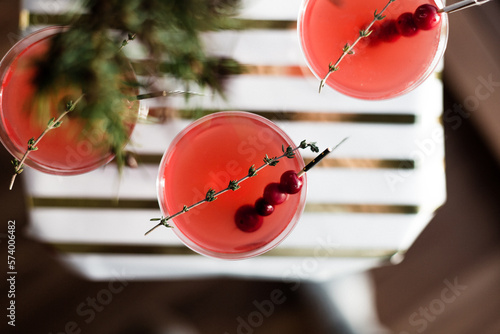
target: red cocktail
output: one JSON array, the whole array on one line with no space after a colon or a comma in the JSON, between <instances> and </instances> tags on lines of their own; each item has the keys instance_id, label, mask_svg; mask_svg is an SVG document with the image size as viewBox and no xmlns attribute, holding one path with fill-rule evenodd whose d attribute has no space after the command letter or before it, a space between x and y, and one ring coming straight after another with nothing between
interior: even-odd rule
<instances>
[{"instance_id":1,"label":"red cocktail","mask_svg":"<svg viewBox=\"0 0 500 334\"><path fill-rule=\"evenodd\" d=\"M37 88L33 82L37 72L36 61L44 57L50 45L50 39L56 34L62 32L64 28L58 27L49 27L38 31L21 40L9 51L0 64L0 113L1 117L0 128L0 139L9 152L20 161L27 148L29 138L36 138L46 129L48 122L51 117L57 118L64 110L67 102L76 100L82 93L81 87L69 87L59 88L56 92L45 95L40 100L37 96ZM25 164L36 169L47 173L65 175L77 174L90 171L109 162L114 156L106 142L106 132L102 126L89 126L88 122L78 116L77 110L64 117L61 126L48 132L37 145L38 150L31 152ZM138 108L138 102L122 101L122 110L116 110L127 126L132 132ZM50 115L41 117L37 110L41 106L48 110ZM136 88L126 88L131 97L137 95ZM126 76L134 75L131 70Z\"/></svg>"},{"instance_id":2,"label":"red cocktail","mask_svg":"<svg viewBox=\"0 0 500 334\"><path fill-rule=\"evenodd\" d=\"M432 4L439 8L443 6L439 1L425 0L413 0L403 1L399 0L391 3L383 14L385 18L375 23L372 28L373 32L371 36L362 39L354 48L354 53L345 57L339 65L339 69L330 75L325 84L344 94L361 99L387 99L404 94L421 84L433 71L443 55L446 46L448 31L447 14L440 14L441 19L438 25L428 30L421 30L411 36L400 36L389 41L377 37L385 25L392 21L397 21L402 13L413 13L421 4ZM335 63L347 42L352 44L373 19L375 10L381 12L388 0L305 0L298 18L298 31L302 50L310 69L319 79L323 79L328 72L330 63Z\"/></svg>"},{"instance_id":3,"label":"red cocktail","mask_svg":"<svg viewBox=\"0 0 500 334\"><path fill-rule=\"evenodd\" d=\"M178 135L165 153L159 168L158 185L158 196L161 209L165 216L172 215L190 205L204 199L211 188L216 191L226 188L231 180L241 179L247 174L250 166L260 167L265 156L272 157L283 155L282 147L295 146L290 138L276 125L263 117L244 112L220 112L203 117L191 124ZM305 174L302 178L304 185L298 193L289 195L283 203L276 205L272 214L262 217L262 224L255 229L241 230L235 220L237 210L245 206L253 206L262 195L267 184L279 182L282 174L288 170L300 171L305 166L298 150L293 158L282 158L276 166L269 166L258 171L257 175L241 182L239 190L231 190L218 196L216 200L198 206L171 220L175 233L190 248L201 254L218 258L235 259L247 258L264 253L279 244L291 231L297 222L304 208L306 193Z\"/></svg>"}]
</instances>

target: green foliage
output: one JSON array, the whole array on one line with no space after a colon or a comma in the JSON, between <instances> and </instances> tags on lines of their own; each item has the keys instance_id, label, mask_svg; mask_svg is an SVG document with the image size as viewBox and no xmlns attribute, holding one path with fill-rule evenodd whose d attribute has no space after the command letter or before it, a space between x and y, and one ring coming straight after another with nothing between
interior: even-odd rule
<instances>
[{"instance_id":1,"label":"green foliage","mask_svg":"<svg viewBox=\"0 0 500 334\"><path fill-rule=\"evenodd\" d=\"M214 196L216 195L216 191L214 189L210 188L207 192L206 194L205 201L210 202L214 201L218 197ZM184 213L184 210L183 211Z\"/></svg>"},{"instance_id":2,"label":"green foliage","mask_svg":"<svg viewBox=\"0 0 500 334\"><path fill-rule=\"evenodd\" d=\"M315 153L317 153L319 152L319 148L316 144L316 142L308 142L305 140L304 140L300 143L299 147L302 149L306 149L304 148L310 147L310 150Z\"/></svg>"},{"instance_id":3,"label":"green foliage","mask_svg":"<svg viewBox=\"0 0 500 334\"><path fill-rule=\"evenodd\" d=\"M282 146L282 151L287 158L294 158L295 156L294 149L290 146L289 146L285 149L283 145Z\"/></svg>"},{"instance_id":4,"label":"green foliage","mask_svg":"<svg viewBox=\"0 0 500 334\"><path fill-rule=\"evenodd\" d=\"M238 180L230 180L229 184L227 188L230 190L235 191L239 189L240 189L240 184L239 186Z\"/></svg>"},{"instance_id":5,"label":"green foliage","mask_svg":"<svg viewBox=\"0 0 500 334\"><path fill-rule=\"evenodd\" d=\"M89 128L107 133L106 143L121 161L120 156L129 136L129 124L134 121L138 103L133 104L129 100L138 93L143 84L138 82L128 60L121 51L129 43L138 43L145 50L150 68L158 69L153 75L167 75L184 83L186 87L191 83L210 89L223 96L225 79L230 75L241 73L244 68L234 60L215 57L206 54L200 34L205 31L231 26L232 16L238 8L239 1L231 0L89 0L84 3L87 14L73 17L67 23L69 28L55 37L47 56L38 62L39 70L34 82L39 88L39 101L47 101L46 97L69 87L85 94L84 98L75 109L75 113L86 120ZM37 111L48 118L52 116L47 103L38 103L39 107Z\"/></svg>"},{"instance_id":6,"label":"green foliage","mask_svg":"<svg viewBox=\"0 0 500 334\"><path fill-rule=\"evenodd\" d=\"M247 176L249 177L253 177L257 175L257 172L254 165L253 165L249 168Z\"/></svg>"},{"instance_id":7,"label":"green foliage","mask_svg":"<svg viewBox=\"0 0 500 334\"><path fill-rule=\"evenodd\" d=\"M263 159L264 163L270 166L275 166L277 165L279 161L278 162L277 157L271 158L267 155L267 153Z\"/></svg>"}]
</instances>

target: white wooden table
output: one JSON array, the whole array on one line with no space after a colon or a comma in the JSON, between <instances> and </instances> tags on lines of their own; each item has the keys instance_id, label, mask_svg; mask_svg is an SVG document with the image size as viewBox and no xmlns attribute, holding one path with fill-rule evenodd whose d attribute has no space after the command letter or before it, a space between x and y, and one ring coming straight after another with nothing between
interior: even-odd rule
<instances>
[{"instance_id":1,"label":"white wooden table","mask_svg":"<svg viewBox=\"0 0 500 334\"><path fill-rule=\"evenodd\" d=\"M172 117L160 124L139 124L134 131L131 149L145 161L135 169L126 169L121 180L113 164L81 176L59 177L28 170L23 175L27 180L31 206L30 236L58 250L60 258L88 278L99 280L119 275L137 279L161 279L212 276L238 276L290 280L304 279L320 281L348 271L363 270L386 263L389 259L399 260L433 216L434 212L445 200L443 129L439 121L442 110L442 85L437 75L433 75L419 88L403 97L377 102L352 99L327 89L317 94L318 81L309 72L301 54L295 27L300 0L247 0L240 15L252 28L241 31L214 32L205 36L210 52L233 57L250 66L250 73L232 78L228 83L228 97L226 101L209 96L193 98L187 107L182 97L148 102L150 111L186 109L191 106L201 107L207 112L219 110L242 110L258 113L276 122L297 143L304 139L316 141L321 149L335 144L345 137L350 137L327 161L308 175L308 197L305 211L297 227L282 244L265 255L244 261L227 261L211 259L195 254L182 244L169 229L159 229L145 238L143 233L153 226L149 219L160 215L156 198L156 177L159 160L175 135L192 121L189 115ZM72 1L39 1L25 0L23 17L49 17L74 6ZM42 24L24 26L26 32L41 28ZM164 80L165 89L178 89L168 80ZM132 57L138 54L131 43L128 51ZM305 153L305 158L312 158L312 153Z\"/></svg>"}]
</instances>

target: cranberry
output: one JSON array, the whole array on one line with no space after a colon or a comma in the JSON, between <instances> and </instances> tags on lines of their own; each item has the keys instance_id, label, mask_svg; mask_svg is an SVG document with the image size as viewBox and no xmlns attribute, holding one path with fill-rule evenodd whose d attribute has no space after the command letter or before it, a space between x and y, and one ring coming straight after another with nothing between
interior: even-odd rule
<instances>
[{"instance_id":1,"label":"cranberry","mask_svg":"<svg viewBox=\"0 0 500 334\"><path fill-rule=\"evenodd\" d=\"M373 24L371 28L372 32L365 38L360 39L358 43L358 45L366 47L370 46L370 47L378 45L381 42L376 35L380 26L379 22L378 21ZM369 24L365 24L361 26L366 26Z\"/></svg>"},{"instance_id":2,"label":"cranberry","mask_svg":"<svg viewBox=\"0 0 500 334\"><path fill-rule=\"evenodd\" d=\"M408 12L407 12L400 15L397 20L397 28L400 34L404 36L409 37L413 36L418 33L418 28L413 19L413 14Z\"/></svg>"},{"instance_id":3,"label":"cranberry","mask_svg":"<svg viewBox=\"0 0 500 334\"><path fill-rule=\"evenodd\" d=\"M273 205L277 205L282 203L287 199L288 195L287 193L283 192L280 188L280 187L279 183L270 183L265 187L263 196L265 201L270 204Z\"/></svg>"},{"instance_id":4,"label":"cranberry","mask_svg":"<svg viewBox=\"0 0 500 334\"><path fill-rule=\"evenodd\" d=\"M378 39L385 42L394 42L399 39L401 35L400 34L397 28L397 24L395 20L391 19L387 19L387 20L382 21L378 29L374 30L373 34L371 35L375 34L373 39Z\"/></svg>"},{"instance_id":5,"label":"cranberry","mask_svg":"<svg viewBox=\"0 0 500 334\"><path fill-rule=\"evenodd\" d=\"M263 218L257 212L253 206L249 205L244 205L237 210L234 217L236 225L239 229L245 232L253 232L259 229L263 223Z\"/></svg>"},{"instance_id":6,"label":"cranberry","mask_svg":"<svg viewBox=\"0 0 500 334\"><path fill-rule=\"evenodd\" d=\"M420 29L425 30L429 30L433 28L439 24L441 17L438 12L438 9L434 6L430 4L426 4L419 6L416 10L413 15L413 19L416 25Z\"/></svg>"},{"instance_id":7,"label":"cranberry","mask_svg":"<svg viewBox=\"0 0 500 334\"><path fill-rule=\"evenodd\" d=\"M292 170L287 170L289 171L284 172L281 177L280 180L280 186L282 190L289 194L294 194L298 193L301 189L303 184L302 180L298 177L296 172Z\"/></svg>"},{"instance_id":8,"label":"cranberry","mask_svg":"<svg viewBox=\"0 0 500 334\"><path fill-rule=\"evenodd\" d=\"M267 216L273 213L274 211L274 206L265 201L265 199L263 198L259 198L255 203L255 209L258 214L262 216Z\"/></svg>"}]
</instances>

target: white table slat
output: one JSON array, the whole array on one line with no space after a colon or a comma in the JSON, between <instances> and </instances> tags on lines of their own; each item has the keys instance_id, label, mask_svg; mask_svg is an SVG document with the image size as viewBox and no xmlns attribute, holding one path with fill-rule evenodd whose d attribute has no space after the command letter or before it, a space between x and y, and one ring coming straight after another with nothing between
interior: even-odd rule
<instances>
[{"instance_id":1,"label":"white table slat","mask_svg":"<svg viewBox=\"0 0 500 334\"><path fill-rule=\"evenodd\" d=\"M380 124L375 125L363 123L301 122L275 121L290 137L296 144L305 139L316 142L322 148L333 146L344 138L349 137L348 141L338 148L332 156L343 158L420 159L419 150L426 156L443 156L443 134L441 125L437 121L433 126L425 127L404 124L400 125ZM182 120L160 125L148 125L138 124L133 132L131 150L138 153L151 154L163 154L175 136L192 121ZM300 153L305 157L311 157L315 154L303 149Z\"/></svg>"},{"instance_id":2,"label":"white table slat","mask_svg":"<svg viewBox=\"0 0 500 334\"><path fill-rule=\"evenodd\" d=\"M317 112L356 114L360 113L375 114L411 114L424 119L430 118L435 120L442 111L442 84L435 76L431 76L420 86L410 93L392 99L375 101L361 100L348 97L330 89L324 90L318 95L319 82L315 77L307 76L250 75L246 74L232 78L227 83L227 99L224 100L205 91L199 90L193 85L189 90L206 94L206 96L198 97L192 97L187 105L182 98L171 99L167 105L180 108L193 107L203 107L209 109L224 109L231 108L235 110ZM168 90L178 90L184 87L172 87L172 81L159 79L155 82L160 87L164 87ZM162 102L157 101L156 105Z\"/></svg>"},{"instance_id":3,"label":"white table slat","mask_svg":"<svg viewBox=\"0 0 500 334\"><path fill-rule=\"evenodd\" d=\"M263 256L243 261L223 261L200 256L142 255L109 255L96 253L97 254L69 254L61 259L68 264L78 273L83 273L88 279L97 280L108 280L118 277L130 280L150 280L183 279L187 277L194 277L201 278L217 276L241 277L249 279L269 279L270 276L293 286L309 281L323 282L331 279L338 275L344 275L351 272L356 272L382 264L379 258L347 258L301 257L267 257Z\"/></svg>"},{"instance_id":4,"label":"white table slat","mask_svg":"<svg viewBox=\"0 0 500 334\"><path fill-rule=\"evenodd\" d=\"M64 243L133 246L178 246L182 245L171 229L162 228L146 237L144 233L154 225L148 217L158 217L158 211L149 209L141 210L131 210L124 216L123 210L115 209L56 208L34 208L31 213L32 225L29 232L38 240L49 243ZM380 214L376 215L364 213L349 214L343 213L332 214L317 212L304 212L299 224L281 246L288 248L309 248L319 242L330 245L332 249L342 250L385 249L389 250L398 249L409 228L415 224L415 216L411 214Z\"/></svg>"},{"instance_id":5,"label":"white table slat","mask_svg":"<svg viewBox=\"0 0 500 334\"><path fill-rule=\"evenodd\" d=\"M242 2L243 6L239 16L243 18L259 20L296 20L298 15L298 11L303 0L275 0L271 1L265 0L243 0Z\"/></svg>"},{"instance_id":6,"label":"white table slat","mask_svg":"<svg viewBox=\"0 0 500 334\"><path fill-rule=\"evenodd\" d=\"M308 174L308 202L313 203L357 204L361 205L372 204L397 205L424 205L429 199L426 195L428 189L436 184L436 178L442 177L442 173L428 174L425 169L402 171L387 169L318 168ZM56 198L139 199L156 200L156 181L157 165L146 165L138 168L125 170L121 177L118 172L113 166L109 166L105 169L100 169L90 173L73 176L55 177L51 175L25 174L28 180L31 196L38 198Z\"/></svg>"}]
</instances>

